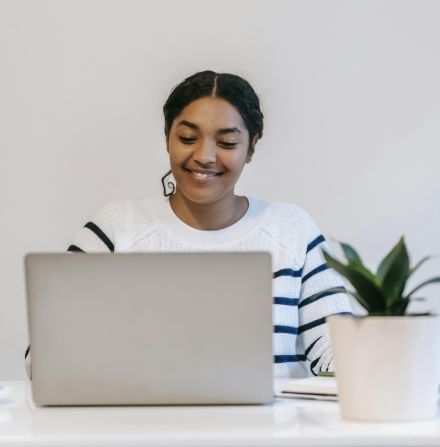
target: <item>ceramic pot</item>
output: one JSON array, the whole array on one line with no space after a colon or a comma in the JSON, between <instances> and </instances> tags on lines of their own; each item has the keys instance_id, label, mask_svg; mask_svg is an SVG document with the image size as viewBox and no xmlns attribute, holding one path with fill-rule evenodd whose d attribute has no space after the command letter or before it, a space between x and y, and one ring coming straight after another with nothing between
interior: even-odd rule
<instances>
[{"instance_id":1,"label":"ceramic pot","mask_svg":"<svg viewBox=\"0 0 440 447\"><path fill-rule=\"evenodd\" d=\"M341 416L347 419L363 421L412 421L432 418L436 416L438 408L438 397L440 378L440 317L435 315L425 316L372 317L368 316L364 317L334 315L327 318L330 329L339 397Z\"/></svg>"}]
</instances>

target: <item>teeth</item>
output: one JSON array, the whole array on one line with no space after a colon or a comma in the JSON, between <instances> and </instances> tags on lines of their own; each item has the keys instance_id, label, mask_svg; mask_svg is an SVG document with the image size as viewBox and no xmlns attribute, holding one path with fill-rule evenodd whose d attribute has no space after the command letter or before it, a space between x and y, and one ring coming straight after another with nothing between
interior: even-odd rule
<instances>
[{"instance_id":1,"label":"teeth","mask_svg":"<svg viewBox=\"0 0 440 447\"><path fill-rule=\"evenodd\" d=\"M202 173L192 171L192 172L196 177L203 178L213 177L217 175L216 174L212 174Z\"/></svg>"}]
</instances>

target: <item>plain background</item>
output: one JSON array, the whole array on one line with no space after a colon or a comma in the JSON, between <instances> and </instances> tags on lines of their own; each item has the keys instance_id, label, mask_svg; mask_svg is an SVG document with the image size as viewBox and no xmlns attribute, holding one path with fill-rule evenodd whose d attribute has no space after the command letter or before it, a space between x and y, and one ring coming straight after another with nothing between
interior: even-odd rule
<instances>
[{"instance_id":1,"label":"plain background","mask_svg":"<svg viewBox=\"0 0 440 447\"><path fill-rule=\"evenodd\" d=\"M1 237L0 328L0 379L24 378L24 351L28 341L22 255L32 251L64 251L80 228L99 207L112 200L143 198L162 194L160 178L169 169L163 131L162 106L172 87L194 72L206 69L236 73L248 79L260 96L265 119L265 132L251 164L246 166L236 192L266 199L294 202L308 210L327 237L352 243L372 269L404 234L414 264L424 255L440 252L440 177L440 1L244 1L237 0L77 1L0 1L0 207ZM419 309L440 310L440 288L432 285L423 290L428 302L416 304ZM440 272L440 259L433 259L420 270L410 285Z\"/></svg>"}]
</instances>

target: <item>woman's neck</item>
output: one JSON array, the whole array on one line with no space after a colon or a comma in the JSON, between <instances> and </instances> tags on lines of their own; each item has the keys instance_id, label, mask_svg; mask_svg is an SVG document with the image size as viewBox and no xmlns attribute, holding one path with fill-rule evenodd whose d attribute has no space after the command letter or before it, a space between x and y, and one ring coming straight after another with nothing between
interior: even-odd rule
<instances>
[{"instance_id":1,"label":"woman's neck","mask_svg":"<svg viewBox=\"0 0 440 447\"><path fill-rule=\"evenodd\" d=\"M247 198L243 196L237 196L233 194L227 196L216 202L206 204L193 202L189 200L177 190L169 199L171 207L175 215L186 224L198 230L208 231L219 230L231 226L241 218L247 211L249 204Z\"/></svg>"}]
</instances>

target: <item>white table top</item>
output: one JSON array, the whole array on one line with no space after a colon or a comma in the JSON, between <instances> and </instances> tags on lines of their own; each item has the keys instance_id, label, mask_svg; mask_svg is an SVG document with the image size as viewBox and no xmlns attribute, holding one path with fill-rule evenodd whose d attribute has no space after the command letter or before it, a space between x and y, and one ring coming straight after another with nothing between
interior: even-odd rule
<instances>
[{"instance_id":1,"label":"white table top","mask_svg":"<svg viewBox=\"0 0 440 447\"><path fill-rule=\"evenodd\" d=\"M37 408L33 403L28 382L12 382L0 382L0 386L9 387L9 394L0 398L0 446L119 446L296 446L412 446L416 447L431 446L440 446L440 412L436 419L420 422L391 424L350 422L340 418L338 403L278 397L272 405L256 406L121 407L81 407Z\"/></svg>"}]
</instances>

